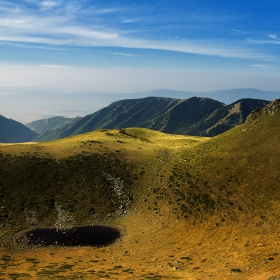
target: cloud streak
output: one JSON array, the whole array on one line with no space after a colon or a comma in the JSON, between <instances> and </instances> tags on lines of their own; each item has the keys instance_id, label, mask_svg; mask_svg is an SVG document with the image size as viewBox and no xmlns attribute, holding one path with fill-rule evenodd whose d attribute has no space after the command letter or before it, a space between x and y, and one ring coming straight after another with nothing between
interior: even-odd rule
<instances>
[{"instance_id":1,"label":"cloud streak","mask_svg":"<svg viewBox=\"0 0 280 280\"><path fill-rule=\"evenodd\" d=\"M137 55L130 54L126 53L113 53L111 54L119 56L132 57L137 57Z\"/></svg>"},{"instance_id":2,"label":"cloud streak","mask_svg":"<svg viewBox=\"0 0 280 280\"><path fill-rule=\"evenodd\" d=\"M280 40L271 40L261 39L263 40L257 39L247 39L248 42L254 44L263 45L267 44L276 45L280 44Z\"/></svg>"},{"instance_id":3,"label":"cloud streak","mask_svg":"<svg viewBox=\"0 0 280 280\"><path fill-rule=\"evenodd\" d=\"M273 38L271 39L279 40L276 34L269 34L268 37Z\"/></svg>"}]
</instances>

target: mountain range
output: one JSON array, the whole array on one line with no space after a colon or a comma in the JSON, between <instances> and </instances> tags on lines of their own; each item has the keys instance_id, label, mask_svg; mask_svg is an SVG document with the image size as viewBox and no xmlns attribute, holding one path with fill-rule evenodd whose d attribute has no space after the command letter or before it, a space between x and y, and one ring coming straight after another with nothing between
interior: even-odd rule
<instances>
[{"instance_id":1,"label":"mountain range","mask_svg":"<svg viewBox=\"0 0 280 280\"><path fill-rule=\"evenodd\" d=\"M75 135L100 129L110 129L134 127L138 127L147 128L167 133L200 136L214 136L226 131L235 126L243 123L250 112L257 108L264 107L269 101L254 99L241 99L229 105L223 103L209 98L194 97L187 99L182 99L159 97L146 97L146 98L122 100L113 103L106 107L94 113L81 118L76 119L71 123L55 129L47 130L36 138L35 141L48 141L63 138L71 135ZM26 125L31 128L33 123ZM41 122L43 127L44 123Z\"/></svg>"},{"instance_id":2,"label":"mountain range","mask_svg":"<svg viewBox=\"0 0 280 280\"><path fill-rule=\"evenodd\" d=\"M57 117L39 120L24 125L20 123L1 116L0 123L0 142L23 142L34 141L38 142L54 140L100 129L109 129L135 127L147 128L167 133L176 134L200 136L214 136L224 132L244 122L249 113L254 109L264 107L269 101L258 99L241 99L229 105L213 99L201 97L192 97L187 99L183 99L163 97L147 97L136 99L127 99L114 102L108 106L86 116L73 118Z\"/></svg>"}]
</instances>

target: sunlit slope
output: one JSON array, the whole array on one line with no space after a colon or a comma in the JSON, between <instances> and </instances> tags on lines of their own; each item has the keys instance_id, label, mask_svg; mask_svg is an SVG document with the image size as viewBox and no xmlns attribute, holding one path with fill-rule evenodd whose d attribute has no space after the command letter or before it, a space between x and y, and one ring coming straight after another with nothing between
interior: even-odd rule
<instances>
[{"instance_id":1,"label":"sunlit slope","mask_svg":"<svg viewBox=\"0 0 280 280\"><path fill-rule=\"evenodd\" d=\"M202 147L200 161L202 166L201 175L207 177L209 184L212 180L214 186L223 186L225 194L231 191L229 197L232 201L233 205L236 209L241 208L246 212L252 213L253 209L258 209L262 217L266 216L265 212L268 211L268 218L271 209L278 204L280 197L280 151L278 146L280 134L279 119L280 116L278 112L279 102L275 102L275 110L266 113L267 108L260 114L253 114L244 125L236 127L230 131L215 138L210 142ZM278 210L274 214L279 215Z\"/></svg>"},{"instance_id":2,"label":"sunlit slope","mask_svg":"<svg viewBox=\"0 0 280 280\"><path fill-rule=\"evenodd\" d=\"M159 164L162 152L168 154L170 148L175 151L185 145L190 147L204 140L203 138L176 136L164 134L144 129L129 129L125 130L99 131L52 142L48 142L37 144L4 145L0 146L1 154L1 168L0 179L2 212L1 221L6 228L16 230L30 226L53 226L56 220L57 210L56 205L60 205L73 217L72 224L81 224L103 222L113 218L118 218L124 216L138 198L138 194L144 191L142 187L147 177L154 176L153 167ZM31 225L28 218L32 213L36 213L36 218L32 219Z\"/></svg>"},{"instance_id":3,"label":"sunlit slope","mask_svg":"<svg viewBox=\"0 0 280 280\"><path fill-rule=\"evenodd\" d=\"M279 119L279 101L271 110L267 108L254 114L248 122L214 138L202 138L165 134L146 129L104 130L67 138L61 140L36 144L1 146L1 216L3 243L18 230L35 226L53 226L58 223L57 204L63 208L65 217L73 224L103 223L121 225L125 237L115 245L102 249L46 249L31 251L21 251L12 255L12 264L17 266L19 271L34 277L50 275L54 277L83 277L87 279L111 278L117 279L269 279L280 274L279 266L280 260L280 185ZM54 262L70 265L72 270L51 270ZM30 264L24 260L36 258L39 264ZM6 267L6 273L12 273L14 266ZM8 253L3 248L3 255Z\"/></svg>"}]
</instances>

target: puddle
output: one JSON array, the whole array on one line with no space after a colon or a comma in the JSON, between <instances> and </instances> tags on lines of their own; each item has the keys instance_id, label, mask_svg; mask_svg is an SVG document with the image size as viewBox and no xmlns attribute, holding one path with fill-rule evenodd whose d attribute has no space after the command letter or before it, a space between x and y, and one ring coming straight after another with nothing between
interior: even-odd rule
<instances>
[{"instance_id":1,"label":"puddle","mask_svg":"<svg viewBox=\"0 0 280 280\"><path fill-rule=\"evenodd\" d=\"M27 246L67 246L71 247L74 246L85 246L100 247L107 246L113 243L122 236L120 230L114 227L96 225L94 226L84 226L74 227L70 229L65 230L53 228L38 228L25 232L21 237L17 238L20 243L23 241Z\"/></svg>"}]
</instances>

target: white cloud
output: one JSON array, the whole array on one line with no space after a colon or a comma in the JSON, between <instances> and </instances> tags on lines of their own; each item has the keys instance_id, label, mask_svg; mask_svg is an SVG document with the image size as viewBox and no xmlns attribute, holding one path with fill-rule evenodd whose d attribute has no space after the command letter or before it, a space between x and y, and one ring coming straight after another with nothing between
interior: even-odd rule
<instances>
[{"instance_id":1,"label":"white cloud","mask_svg":"<svg viewBox=\"0 0 280 280\"><path fill-rule=\"evenodd\" d=\"M268 37L273 38L271 39L279 40L276 34L269 34Z\"/></svg>"},{"instance_id":2,"label":"white cloud","mask_svg":"<svg viewBox=\"0 0 280 280\"><path fill-rule=\"evenodd\" d=\"M117 33L101 32L103 31L94 30L86 28L82 28L77 26L67 26L63 27L59 27L54 30L55 33L59 33L62 35L68 34L76 36L85 38L98 39L104 39L108 40L115 39L119 36L118 35Z\"/></svg>"},{"instance_id":3,"label":"white cloud","mask_svg":"<svg viewBox=\"0 0 280 280\"><path fill-rule=\"evenodd\" d=\"M271 44L276 45L280 44L280 40L274 40L276 39L270 40L261 40L247 39L247 42L254 44L261 44L259 45L266 44Z\"/></svg>"},{"instance_id":4,"label":"white cloud","mask_svg":"<svg viewBox=\"0 0 280 280\"><path fill-rule=\"evenodd\" d=\"M243 47L225 44L218 42L213 42L209 40L160 40L156 41L140 39L136 39L122 36L116 31L108 31L104 29L87 28L73 25L68 25L60 18L61 22L53 18L42 19L40 23L38 18L29 18L27 19L8 20L6 19L0 20L0 26L8 26L12 30L7 30L5 35L0 36L0 41L23 43L28 43L45 44L61 46L82 46L89 47L94 46L103 47L101 46L145 49L162 50L219 57L260 60L268 61L275 60L273 56L269 54L265 54Z\"/></svg>"},{"instance_id":5,"label":"white cloud","mask_svg":"<svg viewBox=\"0 0 280 280\"><path fill-rule=\"evenodd\" d=\"M229 58L249 59L258 60L274 60L273 56L257 52L251 49L246 49L245 47L241 47L237 45L230 45L215 41L207 40L170 40L160 41L137 40L133 40L126 38L121 38L118 46L122 47L139 48L147 49L162 50L178 52L194 54L210 56Z\"/></svg>"},{"instance_id":6,"label":"white cloud","mask_svg":"<svg viewBox=\"0 0 280 280\"><path fill-rule=\"evenodd\" d=\"M126 53L111 53L114 55L120 56L133 57L137 57L137 55L130 54Z\"/></svg>"},{"instance_id":7,"label":"white cloud","mask_svg":"<svg viewBox=\"0 0 280 280\"><path fill-rule=\"evenodd\" d=\"M126 24L130 23L133 23L141 21L141 19L139 18L127 18L129 19L125 19L121 22L124 23L128 23Z\"/></svg>"},{"instance_id":8,"label":"white cloud","mask_svg":"<svg viewBox=\"0 0 280 280\"><path fill-rule=\"evenodd\" d=\"M41 37L17 36L0 36L0 41L8 42L12 42L29 43L43 44L54 45L60 45L58 46L65 45L66 45L70 42L67 42L67 40L54 39Z\"/></svg>"},{"instance_id":9,"label":"white cloud","mask_svg":"<svg viewBox=\"0 0 280 280\"><path fill-rule=\"evenodd\" d=\"M115 8L107 9L101 9L95 8L90 11L94 14L101 14L99 15L104 14L108 14L115 13L119 11L120 10Z\"/></svg>"},{"instance_id":10,"label":"white cloud","mask_svg":"<svg viewBox=\"0 0 280 280\"><path fill-rule=\"evenodd\" d=\"M57 2L53 1L44 1L40 3L39 2L39 7L40 5L41 9L46 10L53 8L55 6L57 6Z\"/></svg>"},{"instance_id":11,"label":"white cloud","mask_svg":"<svg viewBox=\"0 0 280 280\"><path fill-rule=\"evenodd\" d=\"M19 7L15 6L16 7L12 6L14 7L9 6L5 6L0 4L0 12L11 13L18 13L22 10L19 9Z\"/></svg>"},{"instance_id":12,"label":"white cloud","mask_svg":"<svg viewBox=\"0 0 280 280\"><path fill-rule=\"evenodd\" d=\"M69 17L59 16L44 17L36 16L22 16L18 17L4 18L0 19L0 26L7 27L2 32L0 41L23 43L30 43L69 46L84 46L88 47L93 46L103 46L160 50L164 50L202 55L222 57L231 57L247 59L273 60L272 56L263 54L252 50L226 43L207 40L167 40L149 40L133 38L124 36L117 29L113 30L101 25L84 27L71 23Z\"/></svg>"},{"instance_id":13,"label":"white cloud","mask_svg":"<svg viewBox=\"0 0 280 280\"><path fill-rule=\"evenodd\" d=\"M21 28L23 24L27 23L25 19L19 19L7 18L3 18L1 19L0 20L0 26L12 28Z\"/></svg>"},{"instance_id":14,"label":"white cloud","mask_svg":"<svg viewBox=\"0 0 280 280\"><path fill-rule=\"evenodd\" d=\"M232 32L240 34L248 34L248 31L241 30L237 29L231 29Z\"/></svg>"}]
</instances>

